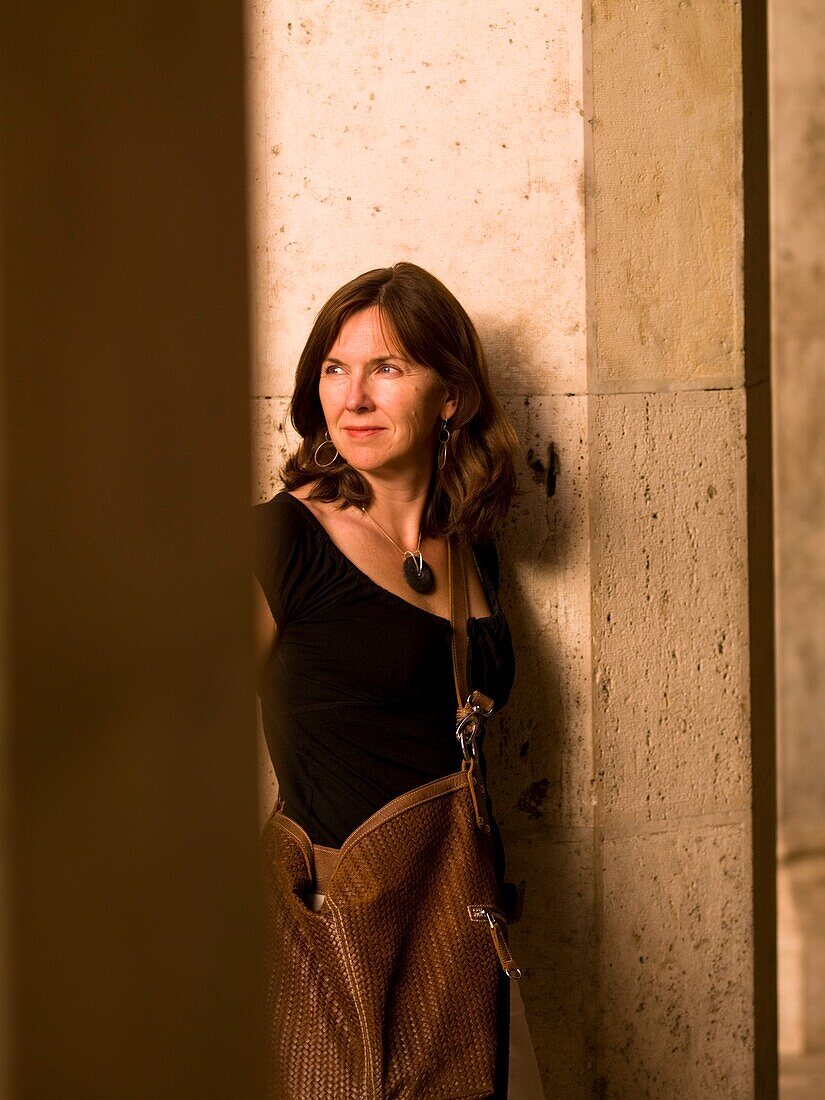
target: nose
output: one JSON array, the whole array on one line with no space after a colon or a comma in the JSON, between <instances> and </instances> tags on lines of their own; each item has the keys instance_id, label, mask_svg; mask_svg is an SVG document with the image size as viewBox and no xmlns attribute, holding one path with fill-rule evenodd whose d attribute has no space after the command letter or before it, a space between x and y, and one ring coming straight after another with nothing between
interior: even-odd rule
<instances>
[{"instance_id":1,"label":"nose","mask_svg":"<svg viewBox=\"0 0 825 1100\"><path fill-rule=\"evenodd\" d=\"M350 376L346 399L346 409L351 412L366 411L373 409L374 405L364 380L363 374L359 371L353 371Z\"/></svg>"}]
</instances>

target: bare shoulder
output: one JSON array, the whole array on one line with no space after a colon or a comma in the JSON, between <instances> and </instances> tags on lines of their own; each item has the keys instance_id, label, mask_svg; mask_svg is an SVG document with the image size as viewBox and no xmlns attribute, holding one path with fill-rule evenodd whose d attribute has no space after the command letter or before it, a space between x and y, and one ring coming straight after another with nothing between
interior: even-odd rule
<instances>
[{"instance_id":1,"label":"bare shoulder","mask_svg":"<svg viewBox=\"0 0 825 1100\"><path fill-rule=\"evenodd\" d=\"M322 501L309 499L309 495L317 484L316 480L305 483L294 490L287 490L288 494L303 502L314 514L320 518L326 516L330 507L329 503Z\"/></svg>"},{"instance_id":2,"label":"bare shoulder","mask_svg":"<svg viewBox=\"0 0 825 1100\"><path fill-rule=\"evenodd\" d=\"M293 490L285 490L291 495L302 499L307 496L318 483L318 479L316 479L305 483Z\"/></svg>"},{"instance_id":3,"label":"bare shoulder","mask_svg":"<svg viewBox=\"0 0 825 1100\"><path fill-rule=\"evenodd\" d=\"M299 499L304 500L313 489L317 483L317 480L315 480L304 484L293 490L286 490L290 495ZM308 502L312 504L316 502Z\"/></svg>"},{"instance_id":4,"label":"bare shoulder","mask_svg":"<svg viewBox=\"0 0 825 1100\"><path fill-rule=\"evenodd\" d=\"M317 480L305 483L294 490L286 490L290 495L302 501L329 530L341 530L346 528L352 520L353 513L358 510L348 507L341 510L335 502L330 502L314 499L309 499L309 495L316 484Z\"/></svg>"}]
</instances>

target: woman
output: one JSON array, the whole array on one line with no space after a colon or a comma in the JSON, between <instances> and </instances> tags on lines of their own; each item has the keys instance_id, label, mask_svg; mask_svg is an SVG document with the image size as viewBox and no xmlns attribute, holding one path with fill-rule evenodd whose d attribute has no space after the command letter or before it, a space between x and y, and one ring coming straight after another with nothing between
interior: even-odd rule
<instances>
[{"instance_id":1,"label":"woman","mask_svg":"<svg viewBox=\"0 0 825 1100\"><path fill-rule=\"evenodd\" d=\"M255 588L261 652L260 694L264 729L278 780L281 811L303 828L314 843L337 849L359 825L396 796L459 769L463 753L454 735L456 701L450 643L447 539L457 535L467 575L469 664L472 685L491 698L497 711L507 701L515 673L509 626L498 601L498 560L492 534L508 509L515 490L514 461L518 440L489 386L482 349L470 318L450 292L433 276L411 263L364 273L340 289L320 311L299 362L290 412L302 442L280 470L285 489L253 510L258 541ZM510 1003L510 1100L537 1100L543 1096L518 988L513 982ZM499 832L489 812L497 880L503 883L504 857ZM314 895L313 909L323 904L324 894ZM479 744L482 776L487 772Z\"/></svg>"}]
</instances>

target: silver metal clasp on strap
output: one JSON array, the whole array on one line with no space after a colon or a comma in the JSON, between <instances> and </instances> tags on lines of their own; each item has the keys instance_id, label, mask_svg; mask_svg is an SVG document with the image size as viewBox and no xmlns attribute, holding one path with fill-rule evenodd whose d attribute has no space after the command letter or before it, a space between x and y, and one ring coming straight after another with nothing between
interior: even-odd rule
<instances>
[{"instance_id":1,"label":"silver metal clasp on strap","mask_svg":"<svg viewBox=\"0 0 825 1100\"><path fill-rule=\"evenodd\" d=\"M480 702L476 692L471 692L465 703L465 707L469 708L468 713L464 715L458 723L456 729L456 736L460 743L464 759L470 761L477 756L476 738L486 718L492 713L494 706L491 700L488 706Z\"/></svg>"},{"instance_id":2,"label":"silver metal clasp on strap","mask_svg":"<svg viewBox=\"0 0 825 1100\"><path fill-rule=\"evenodd\" d=\"M477 751L475 739L481 725L479 718L471 712L460 721L456 729L456 736L459 741L464 759L469 761L477 755Z\"/></svg>"}]
</instances>

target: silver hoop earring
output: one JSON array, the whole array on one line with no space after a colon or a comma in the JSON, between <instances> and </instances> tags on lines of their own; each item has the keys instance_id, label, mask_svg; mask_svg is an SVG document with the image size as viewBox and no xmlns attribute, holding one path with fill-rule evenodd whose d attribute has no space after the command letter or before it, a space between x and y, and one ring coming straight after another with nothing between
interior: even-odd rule
<instances>
[{"instance_id":1,"label":"silver hoop earring","mask_svg":"<svg viewBox=\"0 0 825 1100\"><path fill-rule=\"evenodd\" d=\"M447 451L447 445L452 434L447 427L447 420L443 418L442 427L439 431L438 438L440 445L438 457L438 469L442 471L446 463Z\"/></svg>"},{"instance_id":2,"label":"silver hoop earring","mask_svg":"<svg viewBox=\"0 0 825 1100\"><path fill-rule=\"evenodd\" d=\"M323 463L318 460L318 452L323 446L329 444L335 446L329 436L328 432L325 432L325 439L315 448L313 456L316 465L323 467L331 466L339 456L339 452L335 448L335 454L329 462Z\"/></svg>"}]
</instances>

